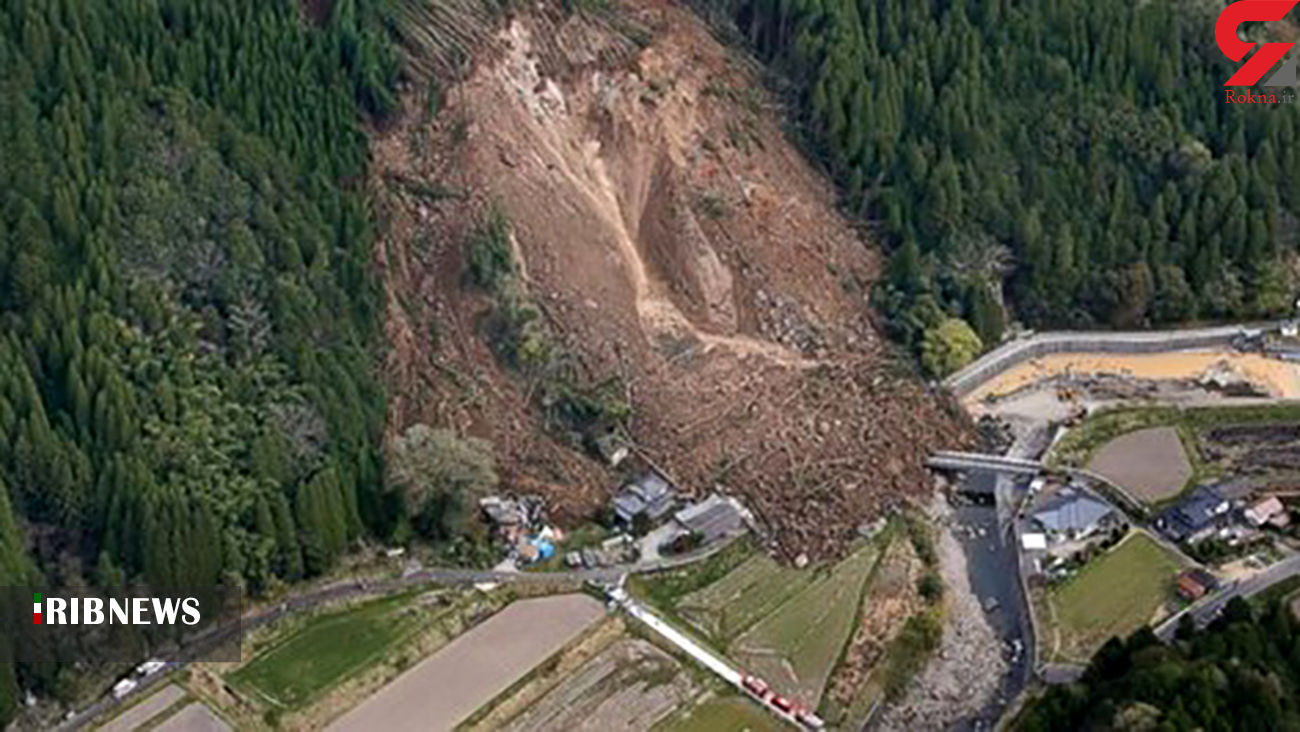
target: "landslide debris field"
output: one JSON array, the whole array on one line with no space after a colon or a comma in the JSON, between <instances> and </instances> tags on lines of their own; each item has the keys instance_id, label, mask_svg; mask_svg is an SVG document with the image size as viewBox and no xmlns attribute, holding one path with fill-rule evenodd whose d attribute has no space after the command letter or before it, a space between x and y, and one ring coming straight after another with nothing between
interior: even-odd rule
<instances>
[{"instance_id":1,"label":"landslide debris field","mask_svg":"<svg viewBox=\"0 0 1300 732\"><path fill-rule=\"evenodd\" d=\"M1207 461L1242 472L1269 474L1275 472L1287 477L1293 477L1294 471L1300 467L1300 423L1288 423L1223 425L1206 431L1202 436L1203 445L1202 450Z\"/></svg>"},{"instance_id":2,"label":"landslide debris field","mask_svg":"<svg viewBox=\"0 0 1300 732\"><path fill-rule=\"evenodd\" d=\"M496 21L490 34L464 32L465 18L442 37L462 40L468 57L459 84L408 90L403 121L382 133L375 145L377 199L389 233L377 254L388 298L390 429L396 432L417 421L450 425L493 442L507 488L544 491L561 517L586 516L605 502L618 479L554 428L540 399L557 362L578 384L603 384L633 407L626 426L635 447L691 494L722 485L745 496L788 558L805 551L813 558L842 552L857 525L904 499L929 493L923 458L930 449L962 447L968 428L900 362L870 323L869 293L880 258L834 209L834 192L783 137L777 109L748 62L720 46L694 16L680 7L644 0L593 15L538 10ZM509 222L510 297L466 285L466 250L495 209ZM524 304L539 313L509 367L492 328ZM426 42L443 52L450 42Z\"/></svg>"}]
</instances>

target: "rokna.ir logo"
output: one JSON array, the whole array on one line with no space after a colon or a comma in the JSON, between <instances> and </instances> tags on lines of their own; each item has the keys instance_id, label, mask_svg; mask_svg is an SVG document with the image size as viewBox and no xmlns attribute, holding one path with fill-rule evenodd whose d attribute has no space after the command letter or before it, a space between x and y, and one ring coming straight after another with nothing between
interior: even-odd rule
<instances>
[{"instance_id":1,"label":"rokna.ir logo","mask_svg":"<svg viewBox=\"0 0 1300 732\"><path fill-rule=\"evenodd\" d=\"M1240 25L1247 22L1268 22L1282 20L1300 0L1240 0L1227 6L1218 17L1215 30L1216 42L1221 51L1233 61L1240 62L1257 44L1259 48L1227 81L1224 86L1252 86L1258 83L1263 76L1297 44L1290 42L1265 42L1261 44L1241 39L1239 32ZM1282 87L1300 86L1297 76L1297 66L1300 62L1300 58L1293 57L1265 82L1263 86Z\"/></svg>"}]
</instances>

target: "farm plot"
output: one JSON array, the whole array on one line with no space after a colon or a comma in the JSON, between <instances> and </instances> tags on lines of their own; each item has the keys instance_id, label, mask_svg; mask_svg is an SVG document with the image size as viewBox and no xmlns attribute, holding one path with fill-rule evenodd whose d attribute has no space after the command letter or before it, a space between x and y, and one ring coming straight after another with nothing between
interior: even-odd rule
<instances>
[{"instance_id":1,"label":"farm plot","mask_svg":"<svg viewBox=\"0 0 1300 732\"><path fill-rule=\"evenodd\" d=\"M1179 558L1144 533L1133 532L1111 551L1089 563L1079 574L1047 592L1048 613L1045 619L1049 626L1043 643L1054 659L1084 662L1112 636L1124 637L1152 621L1157 611L1173 598L1174 579L1180 567Z\"/></svg>"},{"instance_id":2,"label":"farm plot","mask_svg":"<svg viewBox=\"0 0 1300 732\"><path fill-rule=\"evenodd\" d=\"M507 724L499 727L507 732L567 732L583 730L646 729L691 702L700 691L694 680L672 656L645 640L623 636L574 670ZM486 723L473 726L477 729L491 729L493 725Z\"/></svg>"},{"instance_id":3,"label":"farm plot","mask_svg":"<svg viewBox=\"0 0 1300 732\"><path fill-rule=\"evenodd\" d=\"M679 600L676 609L679 615L714 639L726 643L770 613L812 581L812 573L783 566L768 556L759 553L716 582L689 594Z\"/></svg>"},{"instance_id":4,"label":"farm plot","mask_svg":"<svg viewBox=\"0 0 1300 732\"><path fill-rule=\"evenodd\" d=\"M375 729L396 732L454 728L482 706L504 692L604 616L605 606L586 595L572 594L517 601L454 640L433 655L419 663L326 728L335 732L368 732Z\"/></svg>"},{"instance_id":5,"label":"farm plot","mask_svg":"<svg viewBox=\"0 0 1300 732\"><path fill-rule=\"evenodd\" d=\"M280 708L296 708L305 705L323 691L382 656L398 640L414 627L417 614L409 605L410 596L402 596L367 603L352 609L318 616L229 676L229 681L252 696Z\"/></svg>"},{"instance_id":6,"label":"farm plot","mask_svg":"<svg viewBox=\"0 0 1300 732\"><path fill-rule=\"evenodd\" d=\"M1300 465L1300 424L1291 423L1227 424L1214 427L1203 432L1206 449L1212 459L1226 470L1292 474Z\"/></svg>"},{"instance_id":7,"label":"farm plot","mask_svg":"<svg viewBox=\"0 0 1300 732\"><path fill-rule=\"evenodd\" d=\"M671 719L655 727L655 732L778 732L787 728L748 699L737 696L709 697L680 716Z\"/></svg>"},{"instance_id":8,"label":"farm plot","mask_svg":"<svg viewBox=\"0 0 1300 732\"><path fill-rule=\"evenodd\" d=\"M141 727L175 705L186 696L186 690L174 684L169 684L160 691L151 695L119 714L106 724L98 728L98 732L131 732Z\"/></svg>"},{"instance_id":9,"label":"farm plot","mask_svg":"<svg viewBox=\"0 0 1300 732\"><path fill-rule=\"evenodd\" d=\"M1175 497L1194 474L1176 427L1156 427L1135 431L1115 438L1100 448L1088 463L1088 468L1130 491L1139 499L1153 503Z\"/></svg>"},{"instance_id":10,"label":"farm plot","mask_svg":"<svg viewBox=\"0 0 1300 732\"><path fill-rule=\"evenodd\" d=\"M813 580L739 638L732 646L732 655L743 665L789 696L810 707L816 709L829 675L836 664L855 625L865 584L879 554L876 546L867 546L857 551L825 574Z\"/></svg>"},{"instance_id":11,"label":"farm plot","mask_svg":"<svg viewBox=\"0 0 1300 732\"><path fill-rule=\"evenodd\" d=\"M216 715L204 704L200 702L193 702L157 726L153 728L154 732L231 732L232 728L229 724Z\"/></svg>"}]
</instances>

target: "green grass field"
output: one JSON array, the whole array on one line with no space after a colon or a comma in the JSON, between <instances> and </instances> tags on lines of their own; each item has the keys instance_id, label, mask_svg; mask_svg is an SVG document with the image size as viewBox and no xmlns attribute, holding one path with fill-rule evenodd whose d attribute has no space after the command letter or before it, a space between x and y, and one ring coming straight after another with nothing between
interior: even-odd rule
<instances>
[{"instance_id":1,"label":"green grass field","mask_svg":"<svg viewBox=\"0 0 1300 732\"><path fill-rule=\"evenodd\" d=\"M309 620L306 625L274 644L228 677L230 683L281 708L296 708L310 702L315 696L382 657L392 645L414 628L418 615L410 605L411 597L407 595L370 602L351 609L322 615Z\"/></svg>"},{"instance_id":2,"label":"green grass field","mask_svg":"<svg viewBox=\"0 0 1300 732\"><path fill-rule=\"evenodd\" d=\"M628 586L633 595L648 601L662 610L675 612L676 604L684 597L720 580L747 561L757 550L751 537L746 536L735 540L708 558L676 569L647 575L633 575L628 577Z\"/></svg>"},{"instance_id":3,"label":"green grass field","mask_svg":"<svg viewBox=\"0 0 1300 732\"><path fill-rule=\"evenodd\" d=\"M711 698L693 709L687 715L675 716L655 727L656 732L777 732L787 728L769 714L747 699L737 696Z\"/></svg>"},{"instance_id":4,"label":"green grass field","mask_svg":"<svg viewBox=\"0 0 1300 732\"><path fill-rule=\"evenodd\" d=\"M1043 645L1058 659L1084 662L1112 636L1125 637L1149 622L1158 608L1174 596L1174 582L1181 565L1177 557L1144 533L1135 532L1106 554L1092 561L1075 576L1048 592L1049 616L1041 619L1049 626ZM1059 632L1059 646L1052 641Z\"/></svg>"},{"instance_id":5,"label":"green grass field","mask_svg":"<svg viewBox=\"0 0 1300 732\"><path fill-rule=\"evenodd\" d=\"M759 554L752 557L718 581L681 598L676 606L680 615L717 640L727 642L770 613L812 581L813 573L781 565L767 555Z\"/></svg>"},{"instance_id":6,"label":"green grass field","mask_svg":"<svg viewBox=\"0 0 1300 732\"><path fill-rule=\"evenodd\" d=\"M855 625L865 584L880 553L875 544L860 549L824 574L817 577L734 642L732 649L735 658L777 688L813 708L817 707L828 677L838 660Z\"/></svg>"}]
</instances>

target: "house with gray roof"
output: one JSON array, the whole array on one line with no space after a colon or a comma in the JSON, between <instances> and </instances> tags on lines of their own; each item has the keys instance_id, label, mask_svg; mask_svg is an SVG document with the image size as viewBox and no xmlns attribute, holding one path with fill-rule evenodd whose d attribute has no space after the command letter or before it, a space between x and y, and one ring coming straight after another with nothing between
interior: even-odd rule
<instances>
[{"instance_id":1,"label":"house with gray roof","mask_svg":"<svg viewBox=\"0 0 1300 732\"><path fill-rule=\"evenodd\" d=\"M616 518L623 524L630 525L637 515L644 514L653 522L657 522L672 510L675 500L671 486L660 474L652 472L640 477L625 486L614 498L612 503Z\"/></svg>"},{"instance_id":2,"label":"house with gray roof","mask_svg":"<svg viewBox=\"0 0 1300 732\"><path fill-rule=\"evenodd\" d=\"M698 533L703 543L708 544L739 531L743 525L743 520L737 505L729 498L717 494L713 494L705 500L682 509L674 515L674 520L684 531Z\"/></svg>"},{"instance_id":3,"label":"house with gray roof","mask_svg":"<svg viewBox=\"0 0 1300 732\"><path fill-rule=\"evenodd\" d=\"M1031 517L1053 541L1084 538L1106 527L1111 516L1115 515L1115 508L1106 502L1073 488L1064 488L1045 501Z\"/></svg>"}]
</instances>

